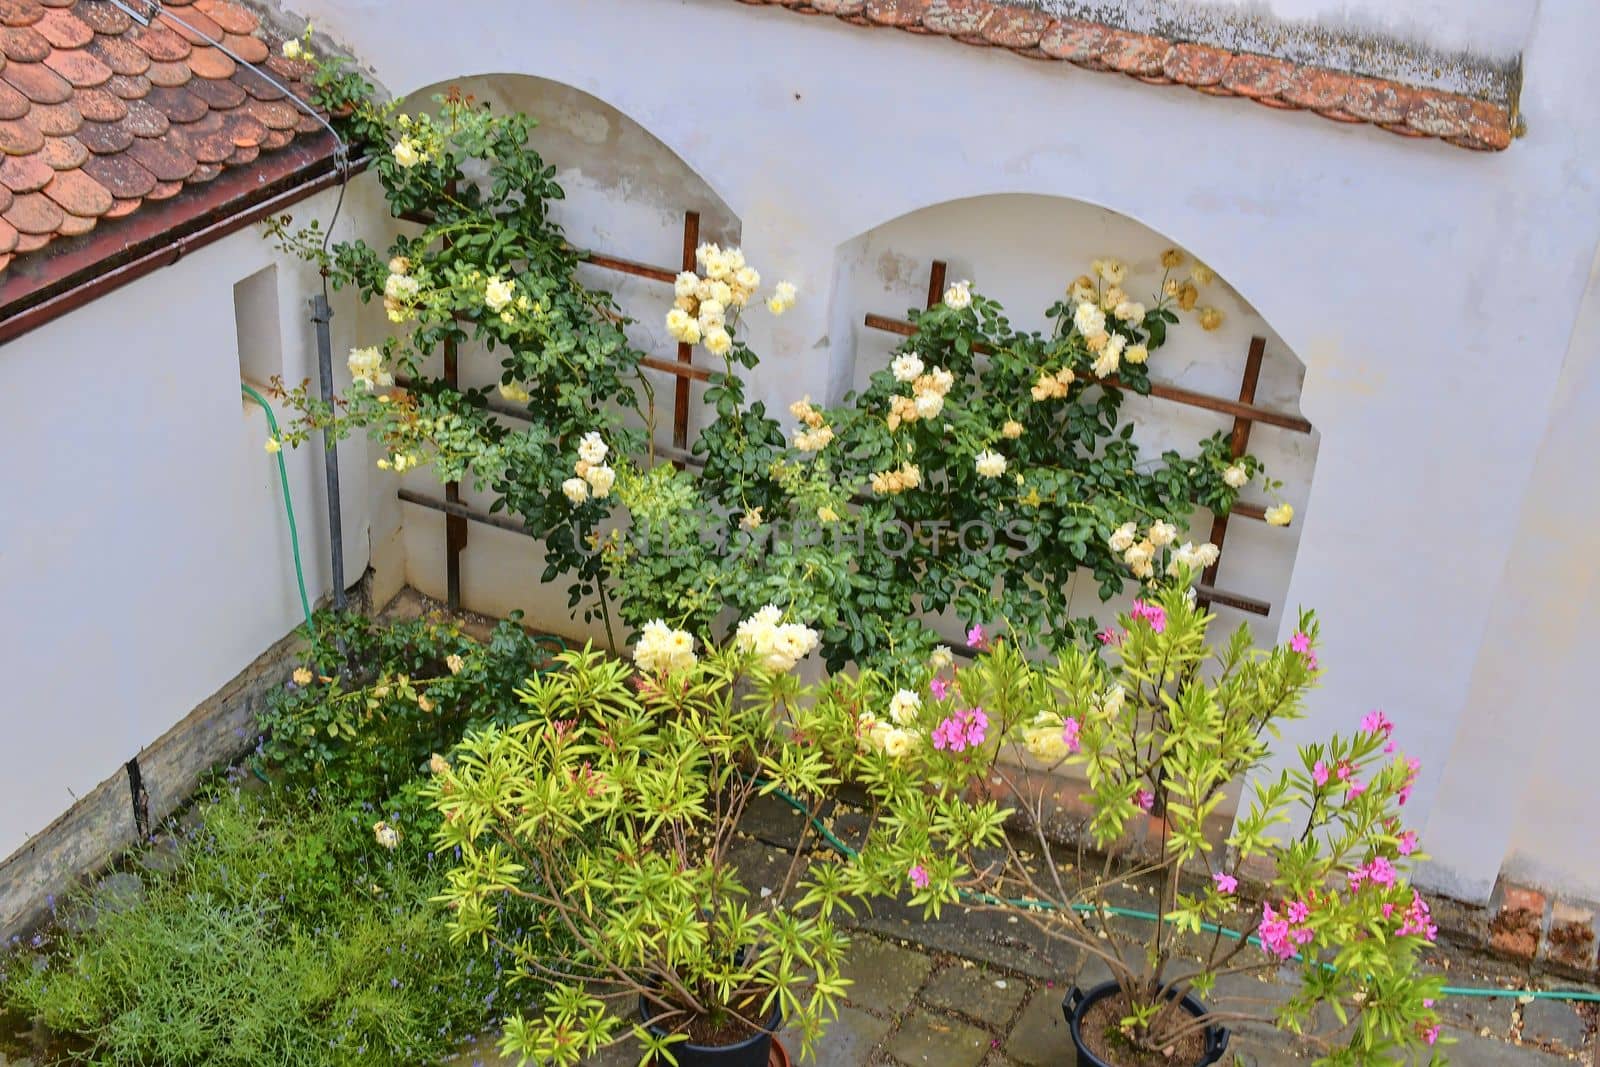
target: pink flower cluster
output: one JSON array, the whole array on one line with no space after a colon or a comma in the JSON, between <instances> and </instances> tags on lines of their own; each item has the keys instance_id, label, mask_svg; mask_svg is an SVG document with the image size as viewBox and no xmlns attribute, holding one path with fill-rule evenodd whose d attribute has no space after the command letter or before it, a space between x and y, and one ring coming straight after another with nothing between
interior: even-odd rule
<instances>
[{"instance_id":1,"label":"pink flower cluster","mask_svg":"<svg viewBox=\"0 0 1600 1067\"><path fill-rule=\"evenodd\" d=\"M1408 773L1405 781L1398 793L1398 805L1405 805L1411 794L1420 770L1420 760L1414 757L1409 757L1406 762Z\"/></svg>"},{"instance_id":2,"label":"pink flower cluster","mask_svg":"<svg viewBox=\"0 0 1600 1067\"><path fill-rule=\"evenodd\" d=\"M1375 858L1365 865L1347 874L1348 883L1352 891L1359 889L1362 884L1369 881L1373 884L1388 888L1394 886L1398 873L1389 859L1380 856Z\"/></svg>"},{"instance_id":3,"label":"pink flower cluster","mask_svg":"<svg viewBox=\"0 0 1600 1067\"><path fill-rule=\"evenodd\" d=\"M1114 627L1108 625L1096 635L1098 641L1105 646L1117 646L1121 644L1123 639L1123 633Z\"/></svg>"},{"instance_id":4,"label":"pink flower cluster","mask_svg":"<svg viewBox=\"0 0 1600 1067\"><path fill-rule=\"evenodd\" d=\"M1231 895L1237 890L1237 878L1228 874L1220 871L1213 874L1212 878L1220 894Z\"/></svg>"},{"instance_id":5,"label":"pink flower cluster","mask_svg":"<svg viewBox=\"0 0 1600 1067\"><path fill-rule=\"evenodd\" d=\"M1296 631L1292 636L1290 642L1291 650L1302 655L1305 659L1310 670L1318 670L1318 664L1317 656L1312 646L1310 636L1304 632Z\"/></svg>"},{"instance_id":6,"label":"pink flower cluster","mask_svg":"<svg viewBox=\"0 0 1600 1067\"><path fill-rule=\"evenodd\" d=\"M929 685L930 692L935 699L942 700L947 699L949 692L949 682L940 677L935 677L930 680Z\"/></svg>"},{"instance_id":7,"label":"pink flower cluster","mask_svg":"<svg viewBox=\"0 0 1600 1067\"><path fill-rule=\"evenodd\" d=\"M1144 789L1140 789L1135 797L1136 806L1142 811L1147 813L1152 810L1155 798L1153 793Z\"/></svg>"},{"instance_id":8,"label":"pink flower cluster","mask_svg":"<svg viewBox=\"0 0 1600 1067\"><path fill-rule=\"evenodd\" d=\"M1395 749L1395 742L1391 739L1395 726L1381 709L1375 709L1367 714L1363 719L1360 727L1363 732L1381 734L1386 740L1383 752L1392 753Z\"/></svg>"},{"instance_id":9,"label":"pink flower cluster","mask_svg":"<svg viewBox=\"0 0 1600 1067\"><path fill-rule=\"evenodd\" d=\"M1417 845L1417 832L1408 830L1399 835L1398 846L1397 845L1400 856L1409 856L1416 851Z\"/></svg>"},{"instance_id":10,"label":"pink flower cluster","mask_svg":"<svg viewBox=\"0 0 1600 1067\"><path fill-rule=\"evenodd\" d=\"M1143 619L1147 621L1154 633L1163 633L1166 625L1166 612L1160 605L1149 603L1141 599L1135 599L1129 616L1134 619Z\"/></svg>"},{"instance_id":11,"label":"pink flower cluster","mask_svg":"<svg viewBox=\"0 0 1600 1067\"><path fill-rule=\"evenodd\" d=\"M918 863L911 867L908 873L909 880L918 889L925 889L929 883L929 876L924 864Z\"/></svg>"},{"instance_id":12,"label":"pink flower cluster","mask_svg":"<svg viewBox=\"0 0 1600 1067\"><path fill-rule=\"evenodd\" d=\"M933 748L940 750L947 749L952 752L960 752L969 747L979 746L985 741L989 722L988 717L981 707L974 707L956 713L944 719L932 732Z\"/></svg>"},{"instance_id":13,"label":"pink flower cluster","mask_svg":"<svg viewBox=\"0 0 1600 1067\"><path fill-rule=\"evenodd\" d=\"M977 650L983 650L987 645L987 637L981 624L975 623L967 630L966 639L968 645Z\"/></svg>"},{"instance_id":14,"label":"pink flower cluster","mask_svg":"<svg viewBox=\"0 0 1600 1067\"><path fill-rule=\"evenodd\" d=\"M1062 732L1062 739L1069 752L1075 753L1080 750L1080 724L1074 717L1067 717L1064 722Z\"/></svg>"},{"instance_id":15,"label":"pink flower cluster","mask_svg":"<svg viewBox=\"0 0 1600 1067\"><path fill-rule=\"evenodd\" d=\"M1263 919L1258 929L1258 935L1264 948L1285 961L1296 956L1300 947L1310 942L1315 937L1311 930L1303 925L1310 916L1310 908L1300 901L1288 903L1285 913L1280 916L1269 903L1263 903Z\"/></svg>"},{"instance_id":16,"label":"pink flower cluster","mask_svg":"<svg viewBox=\"0 0 1600 1067\"><path fill-rule=\"evenodd\" d=\"M1398 936L1421 935L1431 942L1437 941L1437 927L1431 917L1431 910L1426 902L1414 888L1412 901L1402 916L1402 921L1397 931Z\"/></svg>"}]
</instances>

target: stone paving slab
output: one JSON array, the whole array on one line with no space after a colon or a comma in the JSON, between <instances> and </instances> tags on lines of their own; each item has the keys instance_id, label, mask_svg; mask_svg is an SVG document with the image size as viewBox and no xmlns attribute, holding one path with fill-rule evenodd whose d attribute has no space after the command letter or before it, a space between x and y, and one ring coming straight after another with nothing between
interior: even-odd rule
<instances>
[{"instance_id":1,"label":"stone paving slab","mask_svg":"<svg viewBox=\"0 0 1600 1067\"><path fill-rule=\"evenodd\" d=\"M1010 1023L1027 992L1027 985L1020 979L1007 976L958 960L948 966L934 977L922 991L921 999L934 1007L962 1015L993 1028L1003 1027Z\"/></svg>"},{"instance_id":2,"label":"stone paving slab","mask_svg":"<svg viewBox=\"0 0 1600 1067\"><path fill-rule=\"evenodd\" d=\"M906 1067L979 1067L988 1055L993 1039L988 1032L970 1024L920 1008L903 1022L887 1043L886 1050L895 1062Z\"/></svg>"}]
</instances>

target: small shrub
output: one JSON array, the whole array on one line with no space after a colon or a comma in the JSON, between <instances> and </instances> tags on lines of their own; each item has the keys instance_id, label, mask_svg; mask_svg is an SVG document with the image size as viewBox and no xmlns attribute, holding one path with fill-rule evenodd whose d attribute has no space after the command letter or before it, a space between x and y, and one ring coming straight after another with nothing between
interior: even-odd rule
<instances>
[{"instance_id":1,"label":"small shrub","mask_svg":"<svg viewBox=\"0 0 1600 1067\"><path fill-rule=\"evenodd\" d=\"M337 784L341 794L371 800L387 796L415 777L432 753L449 751L470 724L503 723L521 713L516 688L550 664L558 640L530 635L518 623L520 612L498 624L487 642L478 643L455 622L432 617L384 624L354 613L325 612L317 616L318 635L308 664L296 673L296 681L272 693L258 723L264 735L261 753L277 778L289 785L308 788Z\"/></svg>"},{"instance_id":2,"label":"small shrub","mask_svg":"<svg viewBox=\"0 0 1600 1067\"><path fill-rule=\"evenodd\" d=\"M200 803L198 823L179 839L177 862L165 873L145 872L143 898L121 910L96 906L92 893L70 902L67 912L84 918L37 939L37 944L0 959L0 1009L38 1018L69 1045L84 1048L66 1061L101 1064L228 1065L411 1065L436 1061L503 1007L497 959L452 946L431 897L441 889L443 862L428 852L428 831L403 832L392 851L376 841L363 806L222 788ZM422 813L411 800L409 809L384 813L399 824Z\"/></svg>"}]
</instances>

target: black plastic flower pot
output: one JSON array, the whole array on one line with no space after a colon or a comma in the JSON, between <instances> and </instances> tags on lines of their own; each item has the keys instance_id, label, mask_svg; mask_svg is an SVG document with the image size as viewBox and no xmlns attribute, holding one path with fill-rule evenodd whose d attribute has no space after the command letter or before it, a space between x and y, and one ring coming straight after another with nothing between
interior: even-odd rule
<instances>
[{"instance_id":1,"label":"black plastic flower pot","mask_svg":"<svg viewBox=\"0 0 1600 1067\"><path fill-rule=\"evenodd\" d=\"M1087 1048L1083 1041L1081 1027L1086 1012L1099 1001L1118 994L1121 990L1116 982L1112 981L1095 986L1086 992L1074 985L1070 988L1061 1005L1078 1058L1079 1067L1125 1067L1125 1065L1104 1059ZM1174 1063L1171 1067L1207 1067L1220 1061L1226 1051L1230 1035L1226 1027L1210 1026L1204 1032L1204 1044L1202 1057L1192 1063ZM1197 1018L1207 1013L1204 1005L1192 995L1183 998L1179 1005L1191 1016Z\"/></svg>"},{"instance_id":2,"label":"black plastic flower pot","mask_svg":"<svg viewBox=\"0 0 1600 1067\"><path fill-rule=\"evenodd\" d=\"M782 1024L782 1011L775 1003L773 1010L763 1029L734 1044L713 1046L681 1042L672 1044L670 1048L678 1067L768 1067L772 1060L773 1036ZM639 1017L653 1034L664 1035L667 1031L651 1022L657 1009L642 995L639 1002Z\"/></svg>"}]
</instances>

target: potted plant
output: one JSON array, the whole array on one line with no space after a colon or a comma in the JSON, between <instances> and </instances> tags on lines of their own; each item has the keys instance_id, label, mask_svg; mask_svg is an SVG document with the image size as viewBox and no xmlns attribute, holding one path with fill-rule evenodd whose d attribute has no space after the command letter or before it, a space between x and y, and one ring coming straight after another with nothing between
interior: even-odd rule
<instances>
[{"instance_id":1,"label":"potted plant","mask_svg":"<svg viewBox=\"0 0 1600 1067\"><path fill-rule=\"evenodd\" d=\"M1302 698L1318 677L1316 619L1304 612L1288 644L1258 651L1244 626L1216 647L1207 642L1213 617L1194 603L1188 563L1178 559L1175 579L1150 589L1092 648L1068 648L1049 664L1032 664L1012 642L986 639L980 626L968 638L983 651L969 667L914 666L923 681L911 689L873 674L833 680L821 707L831 710L828 746L868 786L882 814L859 861L866 869L895 876L931 918L951 904L1004 912L1097 961L1110 979L1085 990L1071 984L1063 1005L1081 1063L1119 1067L1210 1064L1225 1054L1229 1025L1257 1018L1309 1037L1329 1064L1356 1064L1435 1053L1438 981L1415 973L1416 954L1436 936L1426 902L1406 883L1405 868L1421 854L1398 816L1417 774L1417 762L1396 754L1393 723L1380 711L1369 712L1350 735L1302 747L1290 766L1273 771L1269 743L1281 723L1302 715ZM1273 1012L1228 1005L1220 981L1287 968L1298 970L1298 990ZM1076 854L1048 838L1059 772L1070 769L1086 777L1086 819ZM1247 795L1231 827L1218 814L1232 786L1243 781ZM1127 885L1153 893L1144 909L1127 907ZM1245 883L1254 881L1260 904L1244 902ZM1008 821L1021 827L1029 841L1008 834ZM1086 863L1084 843L1104 854Z\"/></svg>"},{"instance_id":2,"label":"potted plant","mask_svg":"<svg viewBox=\"0 0 1600 1067\"><path fill-rule=\"evenodd\" d=\"M559 670L529 682L521 694L529 714L523 722L470 735L448 760L436 760L429 794L443 815L441 850L460 849L444 901L455 938L499 943L512 952L524 977L545 984L544 1013L505 1021L503 1052L545 1065L570 1065L631 1034L639 1039L641 1062L715 1067L764 1067L772 1056L773 1033L784 1023L797 1030L808 1054L846 985L838 973L848 942L832 919L858 893L859 878L839 856L808 857L804 835L791 862L762 885L741 877L741 820L754 797L778 789L815 804L838 780L819 750L793 740L796 683L789 670L816 645L816 634L768 608L742 623L734 643L697 654L695 639L656 620L643 627L632 666L590 649L565 653ZM509 897L533 903L543 930L507 930L499 906ZM567 947L553 956L547 948L552 936Z\"/></svg>"}]
</instances>

